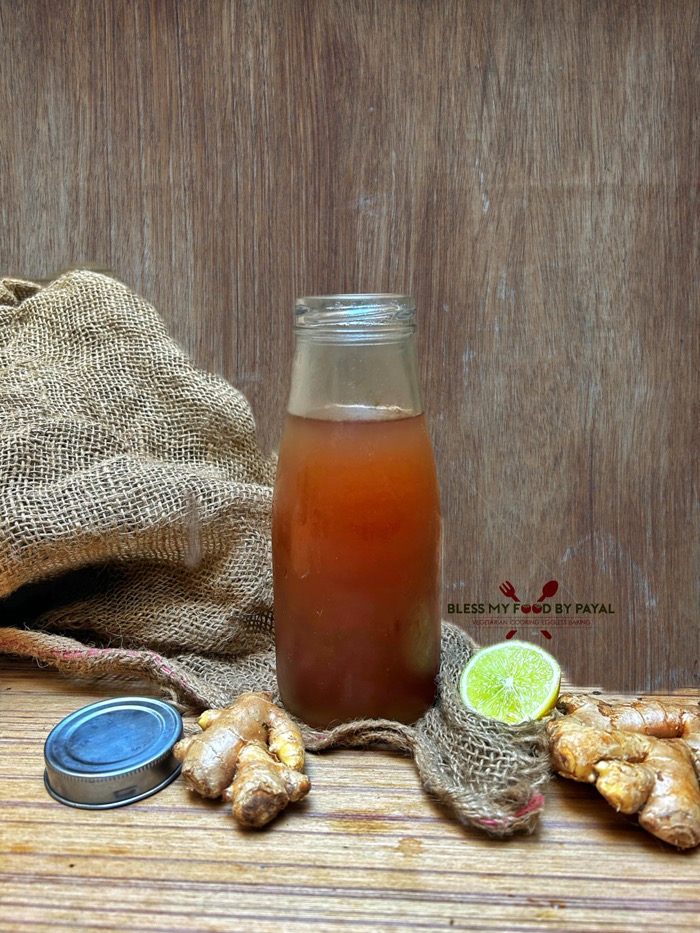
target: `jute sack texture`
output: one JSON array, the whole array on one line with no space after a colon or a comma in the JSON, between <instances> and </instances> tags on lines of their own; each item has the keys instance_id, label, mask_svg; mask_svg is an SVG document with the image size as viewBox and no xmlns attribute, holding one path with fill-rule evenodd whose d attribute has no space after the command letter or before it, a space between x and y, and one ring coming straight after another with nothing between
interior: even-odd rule
<instances>
[{"instance_id":1,"label":"jute sack texture","mask_svg":"<svg viewBox=\"0 0 700 933\"><path fill-rule=\"evenodd\" d=\"M110 677L145 679L188 713L231 702L244 690L267 690L279 702L275 673L270 528L274 457L265 457L256 443L254 419L247 398L221 378L198 370L171 339L153 307L118 281L93 272L74 270L44 287L17 279L0 279L0 652L33 658L68 675L92 679ZM458 674L476 647L458 627L443 622L442 657L436 705L413 727L385 720L356 721L322 733L303 726L308 749L386 744L413 756L425 788L461 822L497 836L535 829L543 803L542 790L549 774L543 723L507 727L466 711L457 692Z\"/></svg>"}]
</instances>

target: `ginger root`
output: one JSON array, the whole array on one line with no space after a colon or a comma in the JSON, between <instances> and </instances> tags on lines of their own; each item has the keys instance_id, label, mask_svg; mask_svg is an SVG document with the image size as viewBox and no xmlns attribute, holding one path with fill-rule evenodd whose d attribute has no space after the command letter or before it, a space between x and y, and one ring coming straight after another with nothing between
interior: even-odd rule
<instances>
[{"instance_id":1,"label":"ginger root","mask_svg":"<svg viewBox=\"0 0 700 933\"><path fill-rule=\"evenodd\" d=\"M598 791L616 810L628 814L637 813L640 825L655 836L681 849L697 846L700 840L700 709L646 698L633 702L607 702L588 695L565 695L559 698L558 707L566 715L547 723L552 765L562 776L575 780L594 783Z\"/></svg>"},{"instance_id":2,"label":"ginger root","mask_svg":"<svg viewBox=\"0 0 700 933\"><path fill-rule=\"evenodd\" d=\"M174 755L182 764L182 775L188 788L204 797L221 798L231 803L234 816L243 825L257 827L265 825L290 803L300 800L310 791L310 781L304 773L304 745L300 730L284 712L272 703L270 695L263 693L247 693L242 695L229 708L205 710L198 722L202 732L179 741L174 748Z\"/></svg>"}]
</instances>

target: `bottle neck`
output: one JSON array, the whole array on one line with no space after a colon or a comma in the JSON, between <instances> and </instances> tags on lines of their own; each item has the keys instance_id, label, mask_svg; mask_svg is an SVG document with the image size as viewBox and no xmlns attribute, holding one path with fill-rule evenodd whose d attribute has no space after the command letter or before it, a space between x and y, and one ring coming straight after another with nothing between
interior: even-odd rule
<instances>
[{"instance_id":1,"label":"bottle neck","mask_svg":"<svg viewBox=\"0 0 700 933\"><path fill-rule=\"evenodd\" d=\"M418 377L413 334L392 341L384 340L379 343L334 342L297 337L288 409L291 414L307 417L349 420L361 419L374 420L403 417L420 414L423 409Z\"/></svg>"},{"instance_id":2,"label":"bottle neck","mask_svg":"<svg viewBox=\"0 0 700 933\"><path fill-rule=\"evenodd\" d=\"M381 420L421 414L423 410L416 358L412 301L404 296L332 296L328 298L300 299L297 303L296 340L288 413L305 417L339 420Z\"/></svg>"}]
</instances>

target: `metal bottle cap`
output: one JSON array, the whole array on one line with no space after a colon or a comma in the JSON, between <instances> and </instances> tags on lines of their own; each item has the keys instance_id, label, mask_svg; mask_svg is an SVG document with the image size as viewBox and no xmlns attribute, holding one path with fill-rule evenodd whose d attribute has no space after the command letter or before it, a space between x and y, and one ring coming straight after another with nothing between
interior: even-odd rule
<instances>
[{"instance_id":1,"label":"metal bottle cap","mask_svg":"<svg viewBox=\"0 0 700 933\"><path fill-rule=\"evenodd\" d=\"M155 793L171 782L179 773L180 765L172 754L172 748L182 735L182 719L177 709L162 701L146 697L128 696L100 701L73 712L55 726L47 738L44 751L46 768L44 778L47 790L57 800L68 805L85 809L105 809L126 805Z\"/></svg>"}]
</instances>

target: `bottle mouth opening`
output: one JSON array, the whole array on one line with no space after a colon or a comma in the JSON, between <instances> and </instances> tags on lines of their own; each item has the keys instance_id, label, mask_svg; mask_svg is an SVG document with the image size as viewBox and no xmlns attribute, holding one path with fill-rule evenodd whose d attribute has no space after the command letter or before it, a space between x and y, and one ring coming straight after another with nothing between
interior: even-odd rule
<instances>
[{"instance_id":1,"label":"bottle mouth opening","mask_svg":"<svg viewBox=\"0 0 700 933\"><path fill-rule=\"evenodd\" d=\"M295 302L295 329L298 333L322 331L339 336L343 334L385 334L391 332L412 333L415 329L415 304L411 296L396 294L339 294L301 297Z\"/></svg>"}]
</instances>

